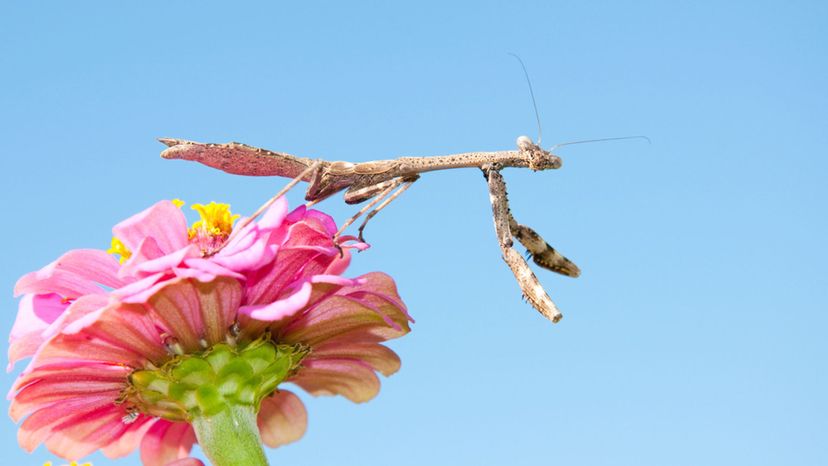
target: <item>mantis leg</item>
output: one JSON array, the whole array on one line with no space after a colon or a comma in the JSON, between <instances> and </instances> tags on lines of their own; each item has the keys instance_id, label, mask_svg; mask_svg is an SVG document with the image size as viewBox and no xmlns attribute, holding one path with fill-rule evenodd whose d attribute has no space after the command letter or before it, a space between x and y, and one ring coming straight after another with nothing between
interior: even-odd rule
<instances>
[{"instance_id":1,"label":"mantis leg","mask_svg":"<svg viewBox=\"0 0 828 466\"><path fill-rule=\"evenodd\" d=\"M404 180L404 183L392 194L368 214L358 229L358 237L361 242L364 242L363 232L368 222L372 218L409 188L420 176L415 176Z\"/></svg>"},{"instance_id":2,"label":"mantis leg","mask_svg":"<svg viewBox=\"0 0 828 466\"><path fill-rule=\"evenodd\" d=\"M495 229L502 252L502 256L514 275L527 301L546 318L557 324L563 315L545 291L525 260L513 247L512 234L510 223L515 223L511 215L509 207L505 181L499 171L501 167L495 164L486 164L482 168L488 184Z\"/></svg>"},{"instance_id":3,"label":"mantis leg","mask_svg":"<svg viewBox=\"0 0 828 466\"><path fill-rule=\"evenodd\" d=\"M360 217L366 212L371 209L403 182L403 178L399 177L383 182L369 188L375 188L380 194L373 194L373 199L349 219L345 221L334 236L334 243L336 243L341 234Z\"/></svg>"},{"instance_id":4,"label":"mantis leg","mask_svg":"<svg viewBox=\"0 0 828 466\"><path fill-rule=\"evenodd\" d=\"M212 252L213 254L224 248L236 234L252 222L268 208L278 199L286 193L299 182L303 180L307 177L312 177L316 171L323 165L321 160L314 161L278 192L261 206L250 216L244 219L234 226L230 235L223 244Z\"/></svg>"},{"instance_id":5,"label":"mantis leg","mask_svg":"<svg viewBox=\"0 0 828 466\"><path fill-rule=\"evenodd\" d=\"M564 275L575 278L580 275L580 270L575 264L559 253L551 246L537 233L531 228L527 226L518 224L510 212L509 217L509 224L512 236L516 239L527 249L527 253L537 265L551 271Z\"/></svg>"}]
</instances>

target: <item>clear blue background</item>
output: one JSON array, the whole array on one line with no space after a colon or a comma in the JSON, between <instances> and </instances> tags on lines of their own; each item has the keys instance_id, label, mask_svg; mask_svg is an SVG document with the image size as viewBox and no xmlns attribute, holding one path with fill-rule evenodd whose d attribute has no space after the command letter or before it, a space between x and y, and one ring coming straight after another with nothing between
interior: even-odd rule
<instances>
[{"instance_id":1,"label":"clear blue background","mask_svg":"<svg viewBox=\"0 0 828 466\"><path fill-rule=\"evenodd\" d=\"M378 399L361 406L340 398L306 399L311 423L303 441L270 452L273 464L297 465L828 465L827 301L828 97L828 6L821 1L669 2L417 2L411 3L303 2L302 6L260 2L5 2L0 9L0 103L3 283L4 333L10 328L17 307L10 290L18 276L42 266L72 247L108 247L111 225L161 198L230 202L238 213L250 212L286 180L235 177L199 165L159 159L159 135L223 143L232 140L307 156L359 161L407 155L436 155L463 151L512 149L517 135L537 133L523 73L508 51L523 56L533 80L547 145L584 138L647 134L654 142L628 141L561 148L565 168L556 172L505 171L514 211L584 269L577 281L539 270L538 275L566 315L560 325L550 325L525 303L496 246L485 184L477 169L429 174L367 228L373 248L355 258L351 275L379 269L392 273L417 322L412 334L392 345L404 359L402 371L384 382ZM12 421L0 423L3 464L37 465L56 458L42 448L28 456L17 445ZM321 205L341 222L354 211L337 197ZM138 464L137 456L113 462L93 454L93 465ZM289 193L292 205L301 201L302 188Z\"/></svg>"}]
</instances>

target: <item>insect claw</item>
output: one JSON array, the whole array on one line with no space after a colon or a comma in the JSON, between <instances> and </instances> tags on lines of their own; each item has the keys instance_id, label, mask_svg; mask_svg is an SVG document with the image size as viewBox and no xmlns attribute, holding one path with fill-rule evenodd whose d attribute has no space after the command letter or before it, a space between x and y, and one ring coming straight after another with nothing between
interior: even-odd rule
<instances>
[{"instance_id":1,"label":"insect claw","mask_svg":"<svg viewBox=\"0 0 828 466\"><path fill-rule=\"evenodd\" d=\"M338 235L335 235L332 239L335 248L339 251L339 255L340 259L344 258L344 250L340 244Z\"/></svg>"}]
</instances>

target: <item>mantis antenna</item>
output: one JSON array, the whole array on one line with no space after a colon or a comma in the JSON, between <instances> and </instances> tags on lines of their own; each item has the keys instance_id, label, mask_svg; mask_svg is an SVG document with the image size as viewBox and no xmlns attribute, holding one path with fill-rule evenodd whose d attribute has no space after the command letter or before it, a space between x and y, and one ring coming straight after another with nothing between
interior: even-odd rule
<instances>
[{"instance_id":1,"label":"mantis antenna","mask_svg":"<svg viewBox=\"0 0 828 466\"><path fill-rule=\"evenodd\" d=\"M528 72L524 63L522 59L518 55L513 53L508 54L512 56L517 59L521 66L523 70L529 89L530 95L532 102L536 118L538 129L538 136L537 145L541 145L542 136L542 132L540 119L535 97L533 91L532 84Z\"/></svg>"},{"instance_id":2,"label":"mantis antenna","mask_svg":"<svg viewBox=\"0 0 828 466\"><path fill-rule=\"evenodd\" d=\"M619 137L605 138L573 141L557 144L553 146L549 149L550 152L554 151L556 148L564 146L577 144L597 142L611 141L615 140L638 139L642 139L646 140L648 144L651 144L651 140L647 136L639 135L637 136L631 136Z\"/></svg>"}]
</instances>

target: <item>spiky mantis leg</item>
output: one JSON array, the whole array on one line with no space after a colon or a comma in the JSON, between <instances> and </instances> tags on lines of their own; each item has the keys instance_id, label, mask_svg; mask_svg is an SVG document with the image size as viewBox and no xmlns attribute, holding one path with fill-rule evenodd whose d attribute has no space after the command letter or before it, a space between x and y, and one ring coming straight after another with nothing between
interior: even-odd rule
<instances>
[{"instance_id":1,"label":"spiky mantis leg","mask_svg":"<svg viewBox=\"0 0 828 466\"><path fill-rule=\"evenodd\" d=\"M575 278L580 275L580 270L575 264L559 253L551 246L537 233L531 228L527 226L518 224L510 212L509 217L509 225L512 236L520 242L527 250L527 254L539 266L560 274Z\"/></svg>"},{"instance_id":2,"label":"spiky mantis leg","mask_svg":"<svg viewBox=\"0 0 828 466\"><path fill-rule=\"evenodd\" d=\"M375 191L379 191L379 194L374 195L373 199L349 219L344 222L334 236L334 243L336 243L341 234L360 217L379 203L398 186L403 182L403 178L394 178L394 179L366 188L367 189L372 189ZM361 197L366 195L361 192L359 194Z\"/></svg>"},{"instance_id":3,"label":"spiky mantis leg","mask_svg":"<svg viewBox=\"0 0 828 466\"><path fill-rule=\"evenodd\" d=\"M510 212L505 182L499 171L501 167L496 164L487 164L482 167L484 175L487 179L495 229L502 252L504 260L512 271L527 301L544 316L556 324L562 318L562 314L543 288L523 257L513 248L512 233L510 223L516 223L512 217Z\"/></svg>"},{"instance_id":4,"label":"spiky mantis leg","mask_svg":"<svg viewBox=\"0 0 828 466\"><path fill-rule=\"evenodd\" d=\"M372 218L409 188L420 176L416 176L404 180L404 184L368 214L358 229L358 239L364 242L363 232L370 219Z\"/></svg>"}]
</instances>

